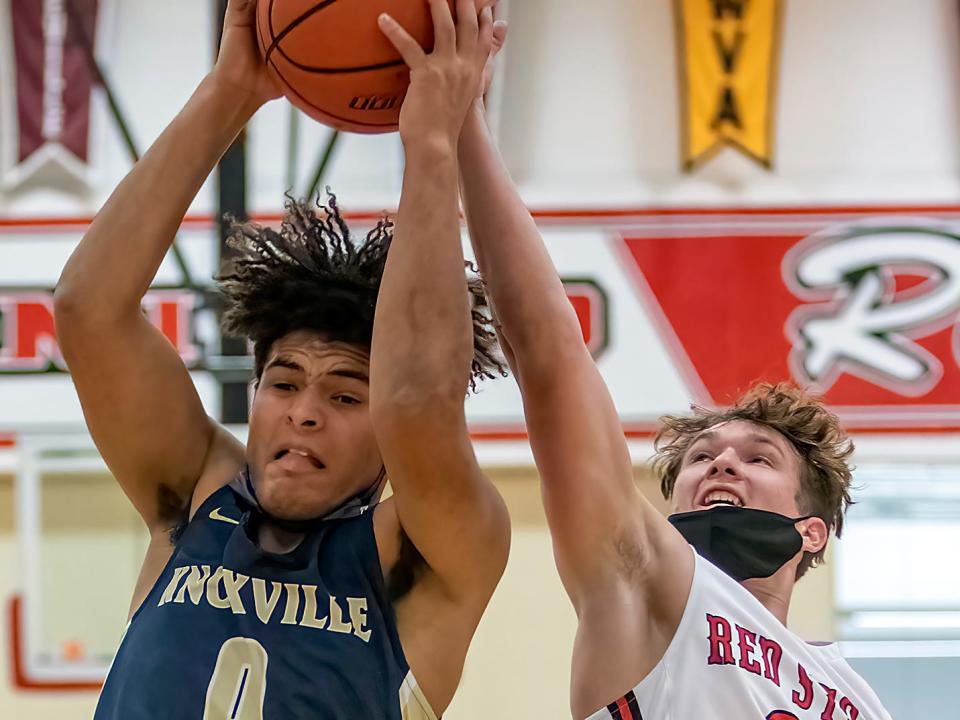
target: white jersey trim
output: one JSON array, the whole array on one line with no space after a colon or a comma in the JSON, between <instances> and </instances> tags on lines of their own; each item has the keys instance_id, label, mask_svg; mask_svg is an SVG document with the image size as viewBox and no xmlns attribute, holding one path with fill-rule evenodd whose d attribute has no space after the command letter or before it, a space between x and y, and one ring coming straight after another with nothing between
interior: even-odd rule
<instances>
[{"instance_id":1,"label":"white jersey trim","mask_svg":"<svg viewBox=\"0 0 960 720\"><path fill-rule=\"evenodd\" d=\"M402 720L439 720L437 716L426 699L413 674L411 669L404 679L399 690L399 698Z\"/></svg>"}]
</instances>

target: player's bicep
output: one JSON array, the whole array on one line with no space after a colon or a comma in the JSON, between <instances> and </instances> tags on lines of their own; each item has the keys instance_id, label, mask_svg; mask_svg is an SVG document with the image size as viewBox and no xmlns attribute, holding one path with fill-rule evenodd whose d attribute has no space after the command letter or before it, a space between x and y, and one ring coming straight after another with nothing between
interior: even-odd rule
<instances>
[{"instance_id":1,"label":"player's bicep","mask_svg":"<svg viewBox=\"0 0 960 720\"><path fill-rule=\"evenodd\" d=\"M632 463L616 408L601 375L586 350L582 353L559 357L551 375L520 376L528 432L542 482L544 502L560 573L571 596L626 573L647 574L659 567L659 549L675 547L670 541L677 533L641 494L634 481Z\"/></svg>"},{"instance_id":2,"label":"player's bicep","mask_svg":"<svg viewBox=\"0 0 960 720\"><path fill-rule=\"evenodd\" d=\"M587 355L586 361L559 364L549 376L519 373L527 429L542 482L545 505L556 542L592 553L594 543L608 543L623 518L632 516L640 497L633 480L631 460L616 410L601 378Z\"/></svg>"},{"instance_id":3,"label":"player's bicep","mask_svg":"<svg viewBox=\"0 0 960 720\"><path fill-rule=\"evenodd\" d=\"M106 463L148 526L164 525L186 512L214 434L215 424L206 414L187 370L173 347L162 334L138 313L101 323L71 322L70 313L57 314L58 333L63 351L79 396L89 430Z\"/></svg>"},{"instance_id":4,"label":"player's bicep","mask_svg":"<svg viewBox=\"0 0 960 720\"><path fill-rule=\"evenodd\" d=\"M509 518L502 498L477 464L463 419L434 417L415 423L405 423L395 419L378 426L378 441L393 490L396 512L403 531L420 553L429 567L453 594L462 593L474 597L487 592L484 603L504 570L509 549Z\"/></svg>"}]
</instances>

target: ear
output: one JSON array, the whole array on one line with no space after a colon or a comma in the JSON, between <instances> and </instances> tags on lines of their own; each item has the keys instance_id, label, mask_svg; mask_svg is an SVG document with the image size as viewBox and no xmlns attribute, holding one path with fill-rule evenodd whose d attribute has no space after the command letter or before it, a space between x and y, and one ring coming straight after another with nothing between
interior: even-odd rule
<instances>
[{"instance_id":1,"label":"ear","mask_svg":"<svg viewBox=\"0 0 960 720\"><path fill-rule=\"evenodd\" d=\"M813 517L797 522L796 527L803 540L803 544L802 548L804 552L816 553L823 549L827 543L829 536L829 531L825 522L820 517Z\"/></svg>"}]
</instances>

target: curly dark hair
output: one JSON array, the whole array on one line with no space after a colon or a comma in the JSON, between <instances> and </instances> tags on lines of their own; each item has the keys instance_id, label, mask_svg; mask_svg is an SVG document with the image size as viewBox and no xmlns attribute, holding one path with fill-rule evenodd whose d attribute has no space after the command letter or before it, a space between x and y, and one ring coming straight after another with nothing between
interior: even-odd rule
<instances>
[{"instance_id":1,"label":"curly dark hair","mask_svg":"<svg viewBox=\"0 0 960 720\"><path fill-rule=\"evenodd\" d=\"M693 416L665 416L661 418L662 427L655 440L654 470L661 483L661 492L666 499L670 498L686 452L701 433L719 424L735 420L743 420L767 426L783 435L796 450L801 460L800 481L796 502L802 513L821 518L838 538L842 532L845 512L853 502L850 492L852 472L848 460L854 448L837 417L826 408L820 399L790 384L759 383L752 388L731 407L724 410L714 410L693 406ZM805 552L796 574L797 579L822 562L826 546L817 553Z\"/></svg>"},{"instance_id":2,"label":"curly dark hair","mask_svg":"<svg viewBox=\"0 0 960 720\"><path fill-rule=\"evenodd\" d=\"M393 222L385 215L359 244L354 240L340 212L335 195L328 190L326 205L318 200L315 206L288 196L279 230L229 218L230 230L228 245L235 252L216 279L225 308L221 321L224 332L253 342L255 379L258 383L274 342L292 331L303 330L315 331L331 341L341 341L370 350L376 301L389 248L393 237ZM472 301L474 352L471 368L470 387L474 391L478 380L505 374L482 281L472 273L464 282Z\"/></svg>"}]
</instances>

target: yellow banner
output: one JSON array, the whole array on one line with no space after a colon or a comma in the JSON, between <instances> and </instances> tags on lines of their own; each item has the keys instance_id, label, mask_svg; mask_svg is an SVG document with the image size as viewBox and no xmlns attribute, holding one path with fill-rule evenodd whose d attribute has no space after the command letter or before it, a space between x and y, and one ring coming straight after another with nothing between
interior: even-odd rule
<instances>
[{"instance_id":1,"label":"yellow banner","mask_svg":"<svg viewBox=\"0 0 960 720\"><path fill-rule=\"evenodd\" d=\"M683 115L683 165L689 171L724 146L733 146L768 169L772 166L774 129L773 124L777 77L782 0L674 0L677 29L677 41Z\"/></svg>"}]
</instances>

